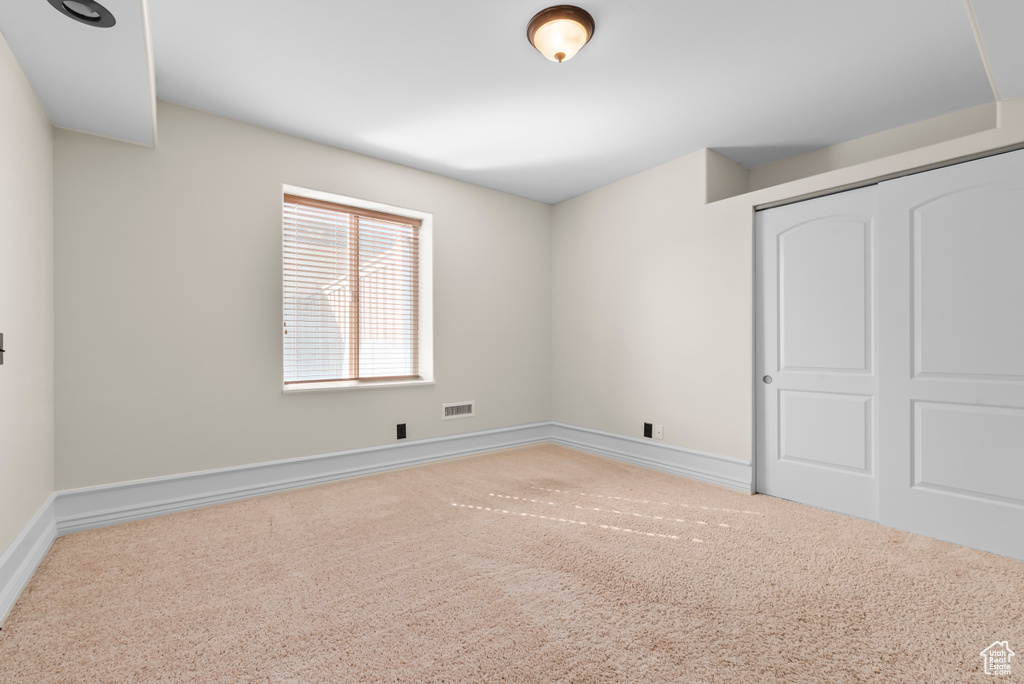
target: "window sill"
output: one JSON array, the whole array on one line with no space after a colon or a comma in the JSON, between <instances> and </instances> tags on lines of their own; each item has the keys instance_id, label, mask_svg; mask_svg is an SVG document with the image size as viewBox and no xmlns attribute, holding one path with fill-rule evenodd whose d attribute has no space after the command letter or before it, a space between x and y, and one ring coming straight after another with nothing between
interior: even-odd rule
<instances>
[{"instance_id":1,"label":"window sill","mask_svg":"<svg viewBox=\"0 0 1024 684\"><path fill-rule=\"evenodd\" d=\"M435 384L434 380L421 379L419 380L371 381L346 381L322 383L313 383L297 385L283 386L282 394L289 394L346 390L355 390L385 388L421 386L431 386Z\"/></svg>"}]
</instances>

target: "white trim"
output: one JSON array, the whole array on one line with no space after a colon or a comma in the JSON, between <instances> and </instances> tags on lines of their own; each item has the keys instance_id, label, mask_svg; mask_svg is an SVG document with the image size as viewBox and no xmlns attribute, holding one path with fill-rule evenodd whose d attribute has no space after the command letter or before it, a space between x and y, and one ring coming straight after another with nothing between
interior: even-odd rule
<instances>
[{"instance_id":1,"label":"white trim","mask_svg":"<svg viewBox=\"0 0 1024 684\"><path fill-rule=\"evenodd\" d=\"M0 557L0 625L5 618L58 535L65 534L297 488L531 444L553 443L652 469L745 492L752 491L752 466L749 462L637 438L549 421L352 450L63 491L52 494Z\"/></svg>"},{"instance_id":2,"label":"white trim","mask_svg":"<svg viewBox=\"0 0 1024 684\"><path fill-rule=\"evenodd\" d=\"M550 423L537 423L371 447L327 454L288 459L58 492L54 511L59 535L296 488L419 465L501 449L549 441Z\"/></svg>"},{"instance_id":3,"label":"white trim","mask_svg":"<svg viewBox=\"0 0 1024 684\"><path fill-rule=\"evenodd\" d=\"M4 621L27 584L57 537L54 515L55 494L51 494L10 545L0 556L0 625Z\"/></svg>"},{"instance_id":4,"label":"white trim","mask_svg":"<svg viewBox=\"0 0 1024 684\"><path fill-rule=\"evenodd\" d=\"M64 534L281 491L524 445L550 442L744 492L752 491L751 464L740 460L592 429L545 421L536 423L370 447L339 452L188 473L58 492L55 497L54 510L57 534Z\"/></svg>"},{"instance_id":5,"label":"white trim","mask_svg":"<svg viewBox=\"0 0 1024 684\"><path fill-rule=\"evenodd\" d=\"M757 405L760 378L758 376L759 371L757 354L759 329L758 324L758 286L760 274L757 264L757 211L751 206L750 216L751 228L750 237L749 268L752 275L748 303L749 308L748 313L751 335L750 339L749 358L750 380L749 378L750 394L749 398L751 422L750 445L750 493L757 494L757 475L759 415Z\"/></svg>"},{"instance_id":6,"label":"white trim","mask_svg":"<svg viewBox=\"0 0 1024 684\"><path fill-rule=\"evenodd\" d=\"M668 445L643 438L630 437L593 429L551 422L551 441L561 445L633 464L748 493L753 491L751 463L715 454Z\"/></svg>"},{"instance_id":7,"label":"white trim","mask_svg":"<svg viewBox=\"0 0 1024 684\"><path fill-rule=\"evenodd\" d=\"M287 395L308 392L316 392L328 390L375 389L395 387L434 386L435 381L419 380L378 381L368 380L351 380L349 381L323 382L316 383L310 382L302 382L292 385L283 385L282 394Z\"/></svg>"},{"instance_id":8,"label":"white trim","mask_svg":"<svg viewBox=\"0 0 1024 684\"><path fill-rule=\"evenodd\" d=\"M336 193L286 184L282 184L283 194L289 194L316 200L395 215L420 220L424 222L432 221L433 215L430 213L380 202L353 197Z\"/></svg>"}]
</instances>

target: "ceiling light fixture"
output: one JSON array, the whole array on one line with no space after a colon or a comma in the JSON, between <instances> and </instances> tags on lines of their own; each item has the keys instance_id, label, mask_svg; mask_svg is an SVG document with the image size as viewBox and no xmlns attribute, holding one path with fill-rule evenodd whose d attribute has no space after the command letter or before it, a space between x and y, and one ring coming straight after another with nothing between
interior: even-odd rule
<instances>
[{"instance_id":1,"label":"ceiling light fixture","mask_svg":"<svg viewBox=\"0 0 1024 684\"><path fill-rule=\"evenodd\" d=\"M102 5L94 0L48 0L49 4L66 16L88 25L103 28L113 27L116 21L112 13Z\"/></svg>"},{"instance_id":2,"label":"ceiling light fixture","mask_svg":"<svg viewBox=\"0 0 1024 684\"><path fill-rule=\"evenodd\" d=\"M587 11L573 5L560 5L547 8L537 13L529 22L527 33L530 43L550 61L562 62L572 58L593 36L595 26L593 18Z\"/></svg>"}]
</instances>

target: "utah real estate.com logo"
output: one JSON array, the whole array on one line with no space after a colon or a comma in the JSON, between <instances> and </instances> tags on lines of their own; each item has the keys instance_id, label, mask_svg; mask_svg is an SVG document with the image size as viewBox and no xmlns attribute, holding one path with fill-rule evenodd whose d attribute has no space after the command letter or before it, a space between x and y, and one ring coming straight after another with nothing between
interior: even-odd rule
<instances>
[{"instance_id":1,"label":"utah real estate.com logo","mask_svg":"<svg viewBox=\"0 0 1024 684\"><path fill-rule=\"evenodd\" d=\"M1011 659L1016 655L1009 647L1007 641L996 641L980 653L984 660L984 673L987 675L997 675L995 676L1008 675L1011 673Z\"/></svg>"}]
</instances>

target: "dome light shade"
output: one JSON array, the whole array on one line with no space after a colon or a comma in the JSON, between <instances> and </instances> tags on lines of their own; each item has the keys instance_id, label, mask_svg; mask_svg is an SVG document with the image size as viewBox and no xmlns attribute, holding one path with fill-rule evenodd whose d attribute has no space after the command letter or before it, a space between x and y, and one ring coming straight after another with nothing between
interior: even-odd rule
<instances>
[{"instance_id":1,"label":"dome light shade","mask_svg":"<svg viewBox=\"0 0 1024 684\"><path fill-rule=\"evenodd\" d=\"M570 5L560 5L547 8L536 14L529 23L527 34L531 44L549 60L557 62L563 62L573 57L593 36L595 24L592 16L581 8Z\"/></svg>"}]
</instances>

